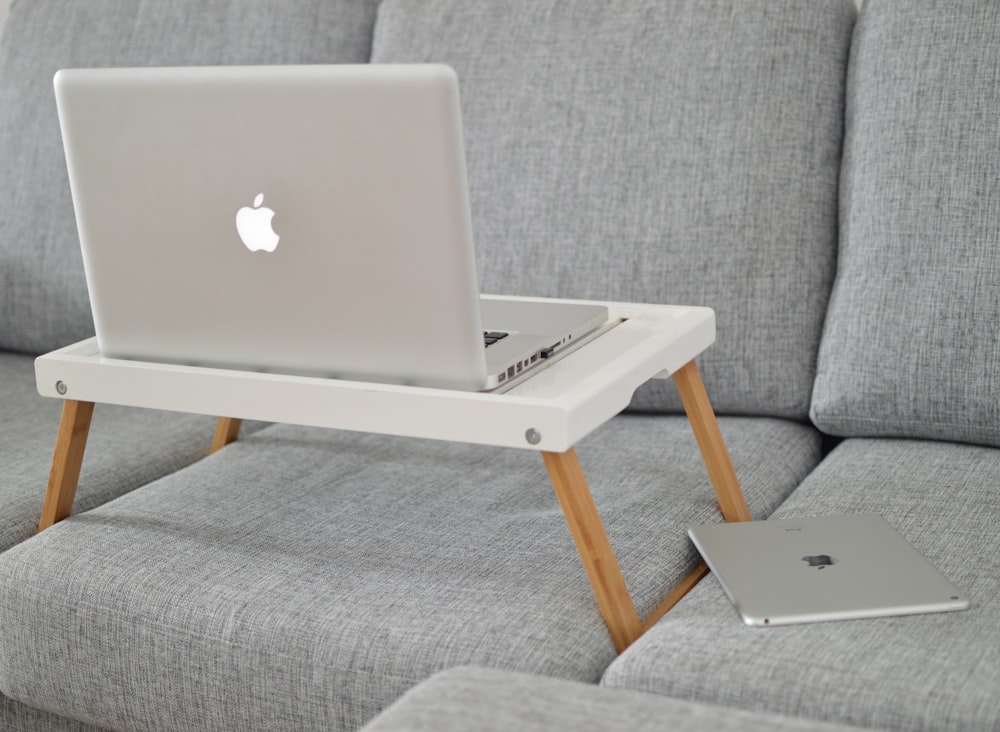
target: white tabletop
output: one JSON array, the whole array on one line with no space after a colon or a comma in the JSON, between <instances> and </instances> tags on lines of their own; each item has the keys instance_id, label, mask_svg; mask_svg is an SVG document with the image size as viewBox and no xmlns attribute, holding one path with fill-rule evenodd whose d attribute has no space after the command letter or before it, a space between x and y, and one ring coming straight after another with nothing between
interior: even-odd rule
<instances>
[{"instance_id":1,"label":"white tabletop","mask_svg":"<svg viewBox=\"0 0 1000 732\"><path fill-rule=\"evenodd\" d=\"M104 358L94 337L37 358L36 382L42 396L230 417L557 452L563 452L627 406L635 389L650 378L668 377L703 351L715 341L715 313L709 308L605 302L611 317L621 322L574 351L554 361L503 393L480 393Z\"/></svg>"}]
</instances>

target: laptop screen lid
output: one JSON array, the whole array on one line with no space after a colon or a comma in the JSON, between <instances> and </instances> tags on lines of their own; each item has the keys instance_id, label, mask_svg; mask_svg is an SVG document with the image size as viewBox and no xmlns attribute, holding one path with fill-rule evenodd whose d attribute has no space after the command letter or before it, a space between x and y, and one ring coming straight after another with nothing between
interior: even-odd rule
<instances>
[{"instance_id":1,"label":"laptop screen lid","mask_svg":"<svg viewBox=\"0 0 1000 732\"><path fill-rule=\"evenodd\" d=\"M469 389L483 388L486 375L456 76L446 65L369 65L62 70L54 84L99 348L106 356L268 370Z\"/></svg>"}]
</instances>

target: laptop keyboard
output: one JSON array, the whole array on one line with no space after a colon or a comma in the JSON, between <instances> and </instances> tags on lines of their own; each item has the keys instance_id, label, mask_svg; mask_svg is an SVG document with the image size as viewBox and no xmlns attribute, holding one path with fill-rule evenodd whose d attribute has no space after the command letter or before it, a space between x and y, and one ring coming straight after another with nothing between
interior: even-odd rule
<instances>
[{"instance_id":1,"label":"laptop keyboard","mask_svg":"<svg viewBox=\"0 0 1000 732\"><path fill-rule=\"evenodd\" d=\"M484 332L484 343L487 348L510 334L506 332L489 331L491 332Z\"/></svg>"}]
</instances>

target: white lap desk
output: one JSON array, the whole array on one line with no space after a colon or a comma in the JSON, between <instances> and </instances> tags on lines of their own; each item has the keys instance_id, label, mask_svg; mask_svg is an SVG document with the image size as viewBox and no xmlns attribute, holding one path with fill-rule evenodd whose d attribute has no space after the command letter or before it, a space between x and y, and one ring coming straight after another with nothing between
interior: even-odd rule
<instances>
[{"instance_id":1,"label":"white lap desk","mask_svg":"<svg viewBox=\"0 0 1000 732\"><path fill-rule=\"evenodd\" d=\"M615 303L605 303L617 325L503 393L480 393L104 358L94 337L37 358L36 377L39 394L65 400L40 526L41 530L70 515L95 402L220 416L212 446L215 451L237 437L241 419L248 419L520 448L541 452L614 643L621 652L675 604L707 571L701 564L645 622L639 620L572 446L627 406L635 389L650 378L674 378L726 520L749 520L750 516L694 360L715 339L715 312L707 308Z\"/></svg>"}]
</instances>

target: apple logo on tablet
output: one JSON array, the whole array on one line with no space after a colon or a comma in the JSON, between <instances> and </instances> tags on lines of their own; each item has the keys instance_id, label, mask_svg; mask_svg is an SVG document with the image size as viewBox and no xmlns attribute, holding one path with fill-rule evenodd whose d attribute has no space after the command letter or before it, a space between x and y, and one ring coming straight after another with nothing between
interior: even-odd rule
<instances>
[{"instance_id":1,"label":"apple logo on tablet","mask_svg":"<svg viewBox=\"0 0 1000 732\"><path fill-rule=\"evenodd\" d=\"M276 249L280 236L274 232L271 223L275 213L272 209L263 206L263 193L258 193L254 200L253 208L245 206L239 209L236 215L236 223L237 231L244 245L251 251L263 251L272 252Z\"/></svg>"},{"instance_id":2,"label":"apple logo on tablet","mask_svg":"<svg viewBox=\"0 0 1000 732\"><path fill-rule=\"evenodd\" d=\"M808 555L801 558L802 561L806 562L809 567L814 567L818 569L823 569L828 566L831 566L837 563L837 560L831 556L826 554L821 554L819 555Z\"/></svg>"}]
</instances>

